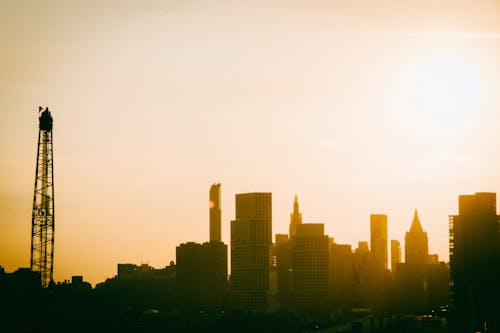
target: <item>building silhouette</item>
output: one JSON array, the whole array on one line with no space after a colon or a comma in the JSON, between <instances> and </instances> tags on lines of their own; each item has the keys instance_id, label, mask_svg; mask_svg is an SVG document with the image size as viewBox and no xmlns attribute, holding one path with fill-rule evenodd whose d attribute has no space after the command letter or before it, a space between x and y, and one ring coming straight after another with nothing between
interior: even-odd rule
<instances>
[{"instance_id":1,"label":"building silhouette","mask_svg":"<svg viewBox=\"0 0 500 333\"><path fill-rule=\"evenodd\" d=\"M415 210L413 220L410 229L405 236L405 263L410 264L426 265L429 261L428 240L427 234L423 229L420 222L418 215L417 210Z\"/></svg>"},{"instance_id":2,"label":"building silhouette","mask_svg":"<svg viewBox=\"0 0 500 333\"><path fill-rule=\"evenodd\" d=\"M209 192L209 241L215 241L222 242L221 235L221 184L217 183L212 185Z\"/></svg>"},{"instance_id":3,"label":"building silhouette","mask_svg":"<svg viewBox=\"0 0 500 333\"><path fill-rule=\"evenodd\" d=\"M368 255L370 251L369 252L369 247L368 242L364 241L359 241L358 243L358 247L355 249L355 253L361 255Z\"/></svg>"},{"instance_id":4,"label":"building silhouette","mask_svg":"<svg viewBox=\"0 0 500 333\"><path fill-rule=\"evenodd\" d=\"M321 310L327 310L329 305L329 260L329 240L328 236L324 234L324 224L314 223L296 224L296 234L292 242L292 259L291 290L294 307L298 309L303 309L316 311Z\"/></svg>"},{"instance_id":5,"label":"building silhouette","mask_svg":"<svg viewBox=\"0 0 500 333\"><path fill-rule=\"evenodd\" d=\"M377 268L388 268L388 247L387 224L387 215L379 214L370 214L370 235L371 255L374 263Z\"/></svg>"},{"instance_id":6,"label":"building silhouette","mask_svg":"<svg viewBox=\"0 0 500 333\"><path fill-rule=\"evenodd\" d=\"M391 270L394 275L396 268L397 264L401 263L401 251L400 242L397 240L391 240Z\"/></svg>"},{"instance_id":7,"label":"building silhouette","mask_svg":"<svg viewBox=\"0 0 500 333\"><path fill-rule=\"evenodd\" d=\"M233 308L248 311L266 311L269 299L270 251L272 240L271 236L272 228L272 193L246 193L244 194L236 194L235 198L236 210L236 218L231 223L231 270L230 293L230 304Z\"/></svg>"},{"instance_id":8,"label":"building silhouette","mask_svg":"<svg viewBox=\"0 0 500 333\"><path fill-rule=\"evenodd\" d=\"M201 255L203 274L203 280L204 296L203 303L206 309L211 310L220 310L225 309L227 305L228 289L228 252L227 245L221 242L211 241L202 245L202 255Z\"/></svg>"},{"instance_id":9,"label":"building silhouette","mask_svg":"<svg viewBox=\"0 0 500 333\"><path fill-rule=\"evenodd\" d=\"M349 311L354 301L354 290L355 284L354 269L354 259L351 245L345 244L339 244L333 243L331 246L331 275L330 292L332 296L332 306L339 312Z\"/></svg>"},{"instance_id":10,"label":"building silhouette","mask_svg":"<svg viewBox=\"0 0 500 333\"><path fill-rule=\"evenodd\" d=\"M203 306L203 288L202 265L201 244L193 242L186 242L176 247L176 264L177 268L176 281L176 290L178 294L178 302L181 308L189 310L200 310Z\"/></svg>"},{"instance_id":11,"label":"building silhouette","mask_svg":"<svg viewBox=\"0 0 500 333\"><path fill-rule=\"evenodd\" d=\"M418 313L428 310L427 268L428 258L428 242L427 233L423 231L418 215L417 210L415 210L413 219L409 230L405 235L405 263L396 265L396 270L395 279L398 310L404 313Z\"/></svg>"},{"instance_id":12,"label":"building silhouette","mask_svg":"<svg viewBox=\"0 0 500 333\"><path fill-rule=\"evenodd\" d=\"M175 279L176 272L176 268L175 264L171 261L170 266L166 266L165 268L157 269L145 263L140 264L142 265L137 265L129 263L121 263L117 264L117 278L121 279L142 280L165 279Z\"/></svg>"},{"instance_id":13,"label":"building silhouette","mask_svg":"<svg viewBox=\"0 0 500 333\"><path fill-rule=\"evenodd\" d=\"M369 249L368 242L364 241L359 241L358 246L355 250L353 254L352 261L352 270L353 274L352 276L354 284L353 289L353 306L361 308L362 307L367 307L368 305L366 300L368 292L368 281L370 278L371 271L370 266L370 253Z\"/></svg>"},{"instance_id":14,"label":"building silhouette","mask_svg":"<svg viewBox=\"0 0 500 333\"><path fill-rule=\"evenodd\" d=\"M298 196L296 195L295 194L293 207L293 211L290 215L289 235L290 239L296 236L296 226L300 224L302 224L302 213L300 213L299 209Z\"/></svg>"},{"instance_id":15,"label":"building silhouette","mask_svg":"<svg viewBox=\"0 0 500 333\"><path fill-rule=\"evenodd\" d=\"M182 308L189 310L217 311L225 309L227 297L227 245L221 242L212 241L201 244L192 242L181 244L176 248L176 258L177 266L176 283L179 303Z\"/></svg>"},{"instance_id":16,"label":"building silhouette","mask_svg":"<svg viewBox=\"0 0 500 333\"><path fill-rule=\"evenodd\" d=\"M291 259L291 242L286 234L276 234L275 237L276 264L277 286L277 302L281 305L290 305L290 288L291 280L290 282Z\"/></svg>"},{"instance_id":17,"label":"building silhouette","mask_svg":"<svg viewBox=\"0 0 500 333\"><path fill-rule=\"evenodd\" d=\"M448 267L444 262L439 262L437 256L430 256L428 253L428 238L427 234L423 229L416 210L409 230L405 236L405 263L396 264L395 275L395 312L402 314L419 313L427 313L433 310L437 310L448 303ZM433 258L432 262L429 258Z\"/></svg>"},{"instance_id":18,"label":"building silhouette","mask_svg":"<svg viewBox=\"0 0 500 333\"><path fill-rule=\"evenodd\" d=\"M450 307L451 311L450 332L500 332L500 238L499 233L500 217L496 211L496 193L477 193L473 195L459 195L459 214L449 216L450 273Z\"/></svg>"},{"instance_id":19,"label":"building silhouette","mask_svg":"<svg viewBox=\"0 0 500 333\"><path fill-rule=\"evenodd\" d=\"M176 282L179 305L183 308L188 310L205 311L219 311L225 309L227 304L228 283L227 276L228 271L227 266L227 245L221 241L221 184L218 183L211 186L209 194L209 225L210 233L209 237L210 241L202 244L191 242L180 244L176 249L177 273Z\"/></svg>"}]
</instances>

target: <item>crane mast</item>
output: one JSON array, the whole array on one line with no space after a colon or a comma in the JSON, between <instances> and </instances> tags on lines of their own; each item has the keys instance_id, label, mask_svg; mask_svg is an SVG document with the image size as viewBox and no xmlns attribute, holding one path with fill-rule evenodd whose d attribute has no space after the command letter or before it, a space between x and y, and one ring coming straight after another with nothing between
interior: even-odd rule
<instances>
[{"instance_id":1,"label":"crane mast","mask_svg":"<svg viewBox=\"0 0 500 333\"><path fill-rule=\"evenodd\" d=\"M53 279L54 245L55 218L54 201L53 148L52 130L53 120L50 111L46 107L44 111L40 106L39 129L36 168L32 215L31 249L30 264L30 269L40 273L42 287L47 287Z\"/></svg>"}]
</instances>

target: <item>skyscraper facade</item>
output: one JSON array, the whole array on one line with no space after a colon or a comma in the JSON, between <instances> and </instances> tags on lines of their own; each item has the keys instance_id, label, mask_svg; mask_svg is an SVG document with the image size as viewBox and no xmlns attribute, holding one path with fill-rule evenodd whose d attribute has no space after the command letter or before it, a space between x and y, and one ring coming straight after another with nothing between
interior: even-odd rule
<instances>
[{"instance_id":1,"label":"skyscraper facade","mask_svg":"<svg viewBox=\"0 0 500 333\"><path fill-rule=\"evenodd\" d=\"M228 264L227 245L221 242L215 241L202 243L201 252L201 261L203 281L203 304L205 309L210 310L217 310L217 311L225 309L227 304L228 282Z\"/></svg>"},{"instance_id":2,"label":"skyscraper facade","mask_svg":"<svg viewBox=\"0 0 500 333\"><path fill-rule=\"evenodd\" d=\"M236 218L231 223L231 268L230 301L233 308L249 311L267 311L269 292L270 255L272 224L272 193L246 193L244 194L236 194Z\"/></svg>"},{"instance_id":3,"label":"skyscraper facade","mask_svg":"<svg viewBox=\"0 0 500 333\"><path fill-rule=\"evenodd\" d=\"M180 244L176 249L177 272L176 277L176 283L179 300L179 304L186 309L195 310L221 310L225 308L227 297L227 245L221 242L211 241L202 244L191 242Z\"/></svg>"},{"instance_id":4,"label":"skyscraper facade","mask_svg":"<svg viewBox=\"0 0 500 333\"><path fill-rule=\"evenodd\" d=\"M209 196L209 216L210 222L209 229L209 241L216 241L221 242L221 184L217 183L212 185L210 189Z\"/></svg>"},{"instance_id":5,"label":"skyscraper facade","mask_svg":"<svg viewBox=\"0 0 500 333\"><path fill-rule=\"evenodd\" d=\"M387 215L379 214L370 214L370 236L371 252L372 258L375 268L379 269L388 267L388 247L387 224Z\"/></svg>"},{"instance_id":6,"label":"skyscraper facade","mask_svg":"<svg viewBox=\"0 0 500 333\"><path fill-rule=\"evenodd\" d=\"M176 287L178 295L178 300L181 307L185 309L198 310L202 307L203 291L201 256L201 244L193 242L186 242L176 247Z\"/></svg>"},{"instance_id":7,"label":"skyscraper facade","mask_svg":"<svg viewBox=\"0 0 500 333\"><path fill-rule=\"evenodd\" d=\"M292 270L291 291L295 307L299 309L322 310L326 310L329 305L329 269L330 265L329 260L329 239L327 235L324 235L324 225L317 223L308 223L306 224L297 224L296 235L292 242Z\"/></svg>"},{"instance_id":8,"label":"skyscraper facade","mask_svg":"<svg viewBox=\"0 0 500 333\"><path fill-rule=\"evenodd\" d=\"M290 302L290 281L291 259L291 242L286 234L276 234L275 240L276 256L276 263L277 285L277 301L282 305L288 305Z\"/></svg>"},{"instance_id":9,"label":"skyscraper facade","mask_svg":"<svg viewBox=\"0 0 500 333\"><path fill-rule=\"evenodd\" d=\"M413 264L424 265L428 263L429 252L428 249L428 238L427 234L423 229L420 222L418 215L417 210L415 210L413 220L410 229L405 236L405 263L409 264Z\"/></svg>"},{"instance_id":10,"label":"skyscraper facade","mask_svg":"<svg viewBox=\"0 0 500 333\"><path fill-rule=\"evenodd\" d=\"M401 263L401 251L400 242L397 240L391 240L391 270L394 275L396 269L397 263Z\"/></svg>"},{"instance_id":11,"label":"skyscraper facade","mask_svg":"<svg viewBox=\"0 0 500 333\"><path fill-rule=\"evenodd\" d=\"M500 225L500 217L496 212L496 193L477 193L473 195L459 195L459 214L449 216L450 276L450 299L451 321L450 332L500 332Z\"/></svg>"},{"instance_id":12,"label":"skyscraper facade","mask_svg":"<svg viewBox=\"0 0 500 333\"><path fill-rule=\"evenodd\" d=\"M336 309L352 305L353 299L355 281L353 269L354 263L353 258L353 254L351 245L345 244L335 244L335 243L331 245L330 255L331 269L330 294L331 292L333 305Z\"/></svg>"}]
</instances>

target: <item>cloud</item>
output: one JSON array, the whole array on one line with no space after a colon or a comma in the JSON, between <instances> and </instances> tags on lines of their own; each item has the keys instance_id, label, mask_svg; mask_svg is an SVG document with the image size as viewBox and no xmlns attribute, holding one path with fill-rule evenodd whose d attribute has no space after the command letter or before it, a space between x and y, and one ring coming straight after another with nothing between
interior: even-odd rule
<instances>
[{"instance_id":1,"label":"cloud","mask_svg":"<svg viewBox=\"0 0 500 333\"><path fill-rule=\"evenodd\" d=\"M394 36L407 37L420 38L439 39L462 40L480 40L478 39L487 40L500 40L500 33L476 33L456 31L437 31L433 32L391 32L387 35Z\"/></svg>"}]
</instances>

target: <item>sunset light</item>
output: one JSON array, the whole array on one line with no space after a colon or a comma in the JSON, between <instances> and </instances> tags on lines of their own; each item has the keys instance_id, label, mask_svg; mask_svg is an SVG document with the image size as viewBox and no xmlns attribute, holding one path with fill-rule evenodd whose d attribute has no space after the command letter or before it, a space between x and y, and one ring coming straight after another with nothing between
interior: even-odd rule
<instances>
[{"instance_id":1,"label":"sunset light","mask_svg":"<svg viewBox=\"0 0 500 333\"><path fill-rule=\"evenodd\" d=\"M474 112L480 104L479 95L480 86L482 82L481 78L474 64L470 64L452 54L447 55L439 55L426 59L422 62L418 62L414 69L413 77L409 77L413 84L412 91L416 106L417 111L422 113L430 123L436 122L441 126L445 126L449 121L455 124L457 119L463 120L465 118L474 116Z\"/></svg>"},{"instance_id":2,"label":"sunset light","mask_svg":"<svg viewBox=\"0 0 500 333\"><path fill-rule=\"evenodd\" d=\"M140 0L75 1L0 0L0 295L7 290L16 301L0 314L11 319L7 330L71 331L81 313L94 321L80 328L86 332L132 331L207 332L272 332L423 332L427 322L431 333L500 333L500 321L489 314L500 313L499 271L500 243L497 200L500 186L500 0L393 1L297 0L238 1ZM45 303L51 321L29 306ZM28 317L38 325L15 326ZM29 289L35 298L21 297Z\"/></svg>"}]
</instances>

